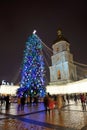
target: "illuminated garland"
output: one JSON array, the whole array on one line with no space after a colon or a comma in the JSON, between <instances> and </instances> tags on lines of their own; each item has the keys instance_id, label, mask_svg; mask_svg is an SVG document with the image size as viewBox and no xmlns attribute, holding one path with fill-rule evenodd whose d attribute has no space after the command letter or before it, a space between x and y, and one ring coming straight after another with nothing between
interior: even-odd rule
<instances>
[{"instance_id":1,"label":"illuminated garland","mask_svg":"<svg viewBox=\"0 0 87 130\"><path fill-rule=\"evenodd\" d=\"M32 96L39 94L37 95L42 96L46 95L45 94L45 88L46 84L45 83L45 66L44 59L42 51L43 45L42 47L42 43L38 36L34 33L32 35L28 37L28 39L26 43L26 47L24 51L23 64L22 63L21 73L21 77L20 88L19 88L17 93L22 95L23 94L32 94Z\"/></svg>"}]
</instances>

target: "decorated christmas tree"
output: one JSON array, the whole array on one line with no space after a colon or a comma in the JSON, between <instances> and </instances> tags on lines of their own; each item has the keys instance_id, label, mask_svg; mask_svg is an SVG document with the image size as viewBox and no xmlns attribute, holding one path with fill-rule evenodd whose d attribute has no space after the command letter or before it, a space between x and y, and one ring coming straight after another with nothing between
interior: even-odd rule
<instances>
[{"instance_id":1,"label":"decorated christmas tree","mask_svg":"<svg viewBox=\"0 0 87 130\"><path fill-rule=\"evenodd\" d=\"M28 37L26 44L25 51L24 49L24 54L23 61L21 69L21 76L20 87L17 92L17 93L23 95L21 94L25 94L24 93L29 95L31 94L33 96L38 94L40 96L44 96L45 94L45 88L46 90L45 85L46 87L45 80L45 65L43 53L42 49L43 49L42 41L40 39L35 33L35 30L32 35Z\"/></svg>"}]
</instances>

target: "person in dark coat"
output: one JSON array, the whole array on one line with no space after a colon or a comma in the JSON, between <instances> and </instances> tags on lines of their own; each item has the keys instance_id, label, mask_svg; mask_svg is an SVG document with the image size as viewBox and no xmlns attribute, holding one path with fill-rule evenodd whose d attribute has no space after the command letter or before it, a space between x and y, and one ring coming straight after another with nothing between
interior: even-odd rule
<instances>
[{"instance_id":1,"label":"person in dark coat","mask_svg":"<svg viewBox=\"0 0 87 130\"><path fill-rule=\"evenodd\" d=\"M10 109L9 108L9 96L8 94L5 98L6 104L6 110Z\"/></svg>"},{"instance_id":2,"label":"person in dark coat","mask_svg":"<svg viewBox=\"0 0 87 130\"><path fill-rule=\"evenodd\" d=\"M47 113L47 110L49 102L49 96L47 94L44 98L44 106Z\"/></svg>"},{"instance_id":3,"label":"person in dark coat","mask_svg":"<svg viewBox=\"0 0 87 130\"><path fill-rule=\"evenodd\" d=\"M21 110L24 110L25 100L25 96L22 96L21 99Z\"/></svg>"}]
</instances>

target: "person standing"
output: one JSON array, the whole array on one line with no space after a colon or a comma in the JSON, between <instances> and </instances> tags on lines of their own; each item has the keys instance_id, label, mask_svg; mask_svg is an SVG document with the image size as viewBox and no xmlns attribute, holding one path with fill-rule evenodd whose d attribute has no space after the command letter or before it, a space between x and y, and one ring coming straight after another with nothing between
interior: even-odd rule
<instances>
[{"instance_id":1,"label":"person standing","mask_svg":"<svg viewBox=\"0 0 87 130\"><path fill-rule=\"evenodd\" d=\"M38 96L36 94L34 97L34 102L33 103L37 105L38 105Z\"/></svg>"},{"instance_id":2,"label":"person standing","mask_svg":"<svg viewBox=\"0 0 87 130\"><path fill-rule=\"evenodd\" d=\"M32 104L32 94L30 94L30 108Z\"/></svg>"},{"instance_id":3,"label":"person standing","mask_svg":"<svg viewBox=\"0 0 87 130\"><path fill-rule=\"evenodd\" d=\"M47 112L49 100L49 98L47 94L44 98L44 105L46 112Z\"/></svg>"},{"instance_id":4,"label":"person standing","mask_svg":"<svg viewBox=\"0 0 87 130\"><path fill-rule=\"evenodd\" d=\"M18 96L17 100L18 108L18 112L20 110L21 104L21 98L22 97Z\"/></svg>"},{"instance_id":5,"label":"person standing","mask_svg":"<svg viewBox=\"0 0 87 130\"><path fill-rule=\"evenodd\" d=\"M57 102L59 114L61 113L61 109L63 105L63 100L62 95L58 95L57 98Z\"/></svg>"},{"instance_id":6,"label":"person standing","mask_svg":"<svg viewBox=\"0 0 87 130\"><path fill-rule=\"evenodd\" d=\"M24 94L21 98L21 110L24 110L25 101L25 97Z\"/></svg>"},{"instance_id":7,"label":"person standing","mask_svg":"<svg viewBox=\"0 0 87 130\"><path fill-rule=\"evenodd\" d=\"M5 98L6 104L6 110L10 109L9 108L9 96L8 94Z\"/></svg>"},{"instance_id":8,"label":"person standing","mask_svg":"<svg viewBox=\"0 0 87 130\"><path fill-rule=\"evenodd\" d=\"M55 103L54 98L53 100L50 96L48 102L49 113L50 115L50 110L52 110L52 114L55 107Z\"/></svg>"}]
</instances>

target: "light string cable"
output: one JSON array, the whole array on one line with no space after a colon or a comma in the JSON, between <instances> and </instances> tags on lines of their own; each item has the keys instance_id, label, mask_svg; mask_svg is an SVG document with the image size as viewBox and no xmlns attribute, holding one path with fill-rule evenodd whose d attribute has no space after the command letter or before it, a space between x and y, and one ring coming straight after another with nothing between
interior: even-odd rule
<instances>
[{"instance_id":1,"label":"light string cable","mask_svg":"<svg viewBox=\"0 0 87 130\"><path fill-rule=\"evenodd\" d=\"M52 48L51 50L44 42L42 42L43 46L47 48L51 55L53 54Z\"/></svg>"},{"instance_id":2,"label":"light string cable","mask_svg":"<svg viewBox=\"0 0 87 130\"><path fill-rule=\"evenodd\" d=\"M41 39L37 36L41 42L43 46L47 48L51 54L53 53L52 49L49 48Z\"/></svg>"},{"instance_id":3,"label":"light string cable","mask_svg":"<svg viewBox=\"0 0 87 130\"><path fill-rule=\"evenodd\" d=\"M52 53L48 52L50 51L48 50L43 46L43 52L46 59L47 59L48 65L50 65L51 61L51 59Z\"/></svg>"},{"instance_id":4,"label":"light string cable","mask_svg":"<svg viewBox=\"0 0 87 130\"><path fill-rule=\"evenodd\" d=\"M51 63L52 50L44 44L43 43L42 52L44 59L46 71L46 78L47 84L49 84L50 78L49 67ZM50 50L51 50L51 51L50 52Z\"/></svg>"},{"instance_id":5,"label":"light string cable","mask_svg":"<svg viewBox=\"0 0 87 130\"><path fill-rule=\"evenodd\" d=\"M46 59L49 59L51 63L51 57L53 54L52 48L51 50L39 37L35 34L41 42L43 46L42 50L43 52L44 57L47 65L49 68L49 64L50 65Z\"/></svg>"},{"instance_id":6,"label":"light string cable","mask_svg":"<svg viewBox=\"0 0 87 130\"><path fill-rule=\"evenodd\" d=\"M44 53L45 53L43 49L43 52L44 59L48 68L49 68L49 65L51 64L48 63L46 55ZM48 53L47 52L47 54L48 54ZM49 59L49 56L48 57Z\"/></svg>"},{"instance_id":7,"label":"light string cable","mask_svg":"<svg viewBox=\"0 0 87 130\"><path fill-rule=\"evenodd\" d=\"M20 68L19 66L18 71L16 71L16 73L13 79L12 80L12 81L15 85L17 82L19 83L18 79L19 81L20 72Z\"/></svg>"},{"instance_id":8,"label":"light string cable","mask_svg":"<svg viewBox=\"0 0 87 130\"><path fill-rule=\"evenodd\" d=\"M85 64L80 63L75 61L72 61L77 65L81 65L79 66L87 67L87 65Z\"/></svg>"},{"instance_id":9,"label":"light string cable","mask_svg":"<svg viewBox=\"0 0 87 130\"><path fill-rule=\"evenodd\" d=\"M75 66L76 64L77 73L79 77L83 77L83 74L86 78L87 74L87 65L85 64L79 63L74 61Z\"/></svg>"},{"instance_id":10,"label":"light string cable","mask_svg":"<svg viewBox=\"0 0 87 130\"><path fill-rule=\"evenodd\" d=\"M44 61L45 63L46 73L49 75L47 76L46 74L46 79L47 83L49 83L49 79L48 76L50 77L48 70L49 72L49 65L46 55L43 53L45 53L43 49L42 52L44 57Z\"/></svg>"}]
</instances>

